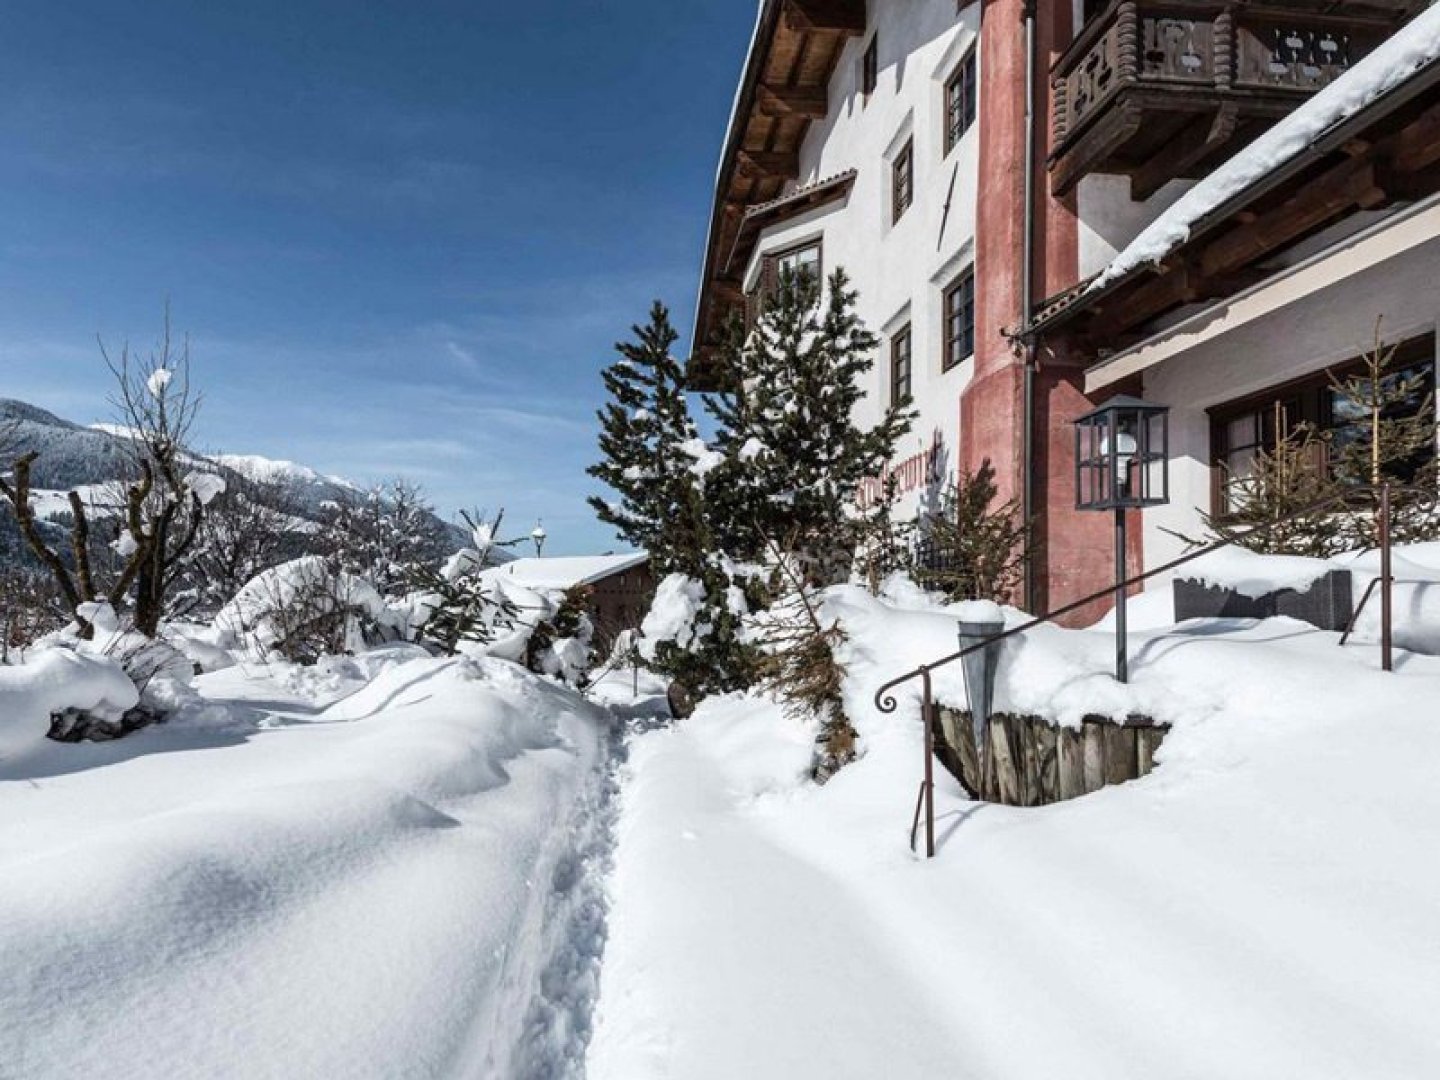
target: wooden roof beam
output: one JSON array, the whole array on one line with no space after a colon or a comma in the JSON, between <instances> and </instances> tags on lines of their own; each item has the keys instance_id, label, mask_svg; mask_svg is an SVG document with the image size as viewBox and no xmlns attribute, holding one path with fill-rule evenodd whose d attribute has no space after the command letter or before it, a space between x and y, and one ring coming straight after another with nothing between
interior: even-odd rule
<instances>
[{"instance_id":1,"label":"wooden roof beam","mask_svg":"<svg viewBox=\"0 0 1440 1080\"><path fill-rule=\"evenodd\" d=\"M741 150L737 152L737 164L740 169L752 175L785 179L793 178L799 174L799 152L759 151Z\"/></svg>"},{"instance_id":2,"label":"wooden roof beam","mask_svg":"<svg viewBox=\"0 0 1440 1080\"><path fill-rule=\"evenodd\" d=\"M1440 160L1440 104L1428 110L1396 136L1390 153L1393 166L1399 171L1410 172L1422 170Z\"/></svg>"},{"instance_id":3,"label":"wooden roof beam","mask_svg":"<svg viewBox=\"0 0 1440 1080\"><path fill-rule=\"evenodd\" d=\"M1239 118L1238 106L1233 103L1221 103L1213 116L1199 116L1182 135L1163 148L1153 159L1134 172L1131 177L1131 199L1143 202L1171 180L1188 174L1201 162L1213 154L1235 135Z\"/></svg>"},{"instance_id":4,"label":"wooden roof beam","mask_svg":"<svg viewBox=\"0 0 1440 1080\"><path fill-rule=\"evenodd\" d=\"M866 13L864 0L786 0L784 15L785 25L792 30L829 32L853 36L863 35L866 29Z\"/></svg>"},{"instance_id":5,"label":"wooden roof beam","mask_svg":"<svg viewBox=\"0 0 1440 1080\"><path fill-rule=\"evenodd\" d=\"M1297 193L1252 223L1233 230L1207 246L1199 261L1205 276L1214 277L1240 267L1283 246L1324 225L1354 206L1372 207L1384 201L1385 196L1377 181L1374 163L1365 159L1349 159L1325 175L1301 188Z\"/></svg>"},{"instance_id":6,"label":"wooden roof beam","mask_svg":"<svg viewBox=\"0 0 1440 1080\"><path fill-rule=\"evenodd\" d=\"M828 111L828 95L826 87L784 87L761 84L757 91L757 108L761 115L777 118L798 117L811 120L824 118Z\"/></svg>"}]
</instances>

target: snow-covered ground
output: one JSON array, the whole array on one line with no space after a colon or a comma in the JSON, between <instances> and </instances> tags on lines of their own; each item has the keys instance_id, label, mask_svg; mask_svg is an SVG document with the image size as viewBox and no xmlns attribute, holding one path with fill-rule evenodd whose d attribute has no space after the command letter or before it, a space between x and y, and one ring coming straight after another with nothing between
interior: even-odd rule
<instances>
[{"instance_id":1,"label":"snow-covered ground","mask_svg":"<svg viewBox=\"0 0 1440 1080\"><path fill-rule=\"evenodd\" d=\"M605 860L609 714L502 660L417 658L415 649L398 647L315 669L234 667L197 680L205 701L178 721L106 745L47 744L40 730L6 731L0 770L0 1077L238 1078L559 1077L579 1074L604 927L597 879Z\"/></svg>"},{"instance_id":2,"label":"snow-covered ground","mask_svg":"<svg viewBox=\"0 0 1440 1080\"><path fill-rule=\"evenodd\" d=\"M1197 620L1175 626L1164 592L1135 600L1129 686L1111 679L1112 634L1042 627L1005 646L996 704L1072 725L1088 714L1146 713L1173 726L1148 778L1042 810L974 804L938 769L938 857L927 862L906 845L923 758L914 684L886 716L872 702L885 679L955 649L957 618L977 610L943 605L897 578L879 599L851 586L828 590L823 610L844 623L847 705L861 732L863 756L821 788L808 780L816 732L761 696L712 698L688 721L665 723L664 682L621 663L582 695L497 657L433 659L417 646L391 645L306 668L244 661L200 677L169 722L106 744L59 745L43 739L44 717L62 702L123 712L135 691L96 655L55 644L0 673L0 1078L258 1078L874 1078L1408 1078L1440 1075L1440 869L1429 855L1440 839L1440 658L1399 651L1397 671L1387 675L1366 632L1350 646L1294 620ZM1297 580L1324 568L1239 561L1202 567L1208 578ZM965 686L955 666L935 673L939 700L961 705ZM1401 552L1408 573L1428 573L1434 550Z\"/></svg>"},{"instance_id":3,"label":"snow-covered ground","mask_svg":"<svg viewBox=\"0 0 1440 1080\"><path fill-rule=\"evenodd\" d=\"M860 719L866 755L821 789L805 781L812 735L763 699L713 699L686 723L633 736L624 780L610 926L589 1074L596 1080L804 1077L1147 1078L1415 1078L1440 1075L1439 868L1431 856L1440 838L1440 660L1402 653L1396 674L1381 673L1373 644L1339 648L1336 637L1289 620L1164 622L1159 594L1143 601L1157 627L1133 635L1132 687L1118 689L1105 673L1114 648L1109 633L1045 629L1008 653L999 697L1072 723L1085 708L1121 713L1139 705L1176 723L1150 777L1054 807L1021 810L968 802L952 779L938 771L938 857L929 862L910 854L906 839L921 769L921 735L913 694L888 718L868 704L882 680L954 648L954 619L940 610L896 610L848 589L831 598L851 633L849 701ZM962 691L947 677L939 692L953 701Z\"/></svg>"}]
</instances>

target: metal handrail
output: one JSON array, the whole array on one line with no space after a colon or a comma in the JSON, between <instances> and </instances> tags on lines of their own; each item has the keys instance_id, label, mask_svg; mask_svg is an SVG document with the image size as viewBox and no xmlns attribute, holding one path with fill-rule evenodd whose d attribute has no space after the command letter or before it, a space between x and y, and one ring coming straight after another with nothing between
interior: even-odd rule
<instances>
[{"instance_id":1,"label":"metal handrail","mask_svg":"<svg viewBox=\"0 0 1440 1080\"><path fill-rule=\"evenodd\" d=\"M1386 484L1355 486L1282 517L1256 525L1242 532L1226 534L1213 543L1200 547L1149 571L1143 572L961 649L928 664L924 664L882 685L874 694L874 705L883 715L897 711L898 701L891 691L916 678L922 679L922 719L925 735L925 768L911 831L911 847L914 851L921 809L925 809L927 858L934 856L932 672L1002 641L1011 638L1152 578L1174 570L1205 555L1312 514L1350 503L1361 493L1378 497L1380 520L1381 579L1386 583L1382 591L1382 664L1385 671L1392 671L1391 618L1390 530L1393 493L1410 492L1436 502L1440 495L1425 486Z\"/></svg>"}]
</instances>

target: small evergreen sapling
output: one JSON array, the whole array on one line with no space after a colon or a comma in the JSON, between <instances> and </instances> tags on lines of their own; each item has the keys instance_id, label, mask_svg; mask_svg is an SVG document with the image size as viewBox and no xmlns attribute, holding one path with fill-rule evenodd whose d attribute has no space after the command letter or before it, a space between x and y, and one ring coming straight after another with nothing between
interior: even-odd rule
<instances>
[{"instance_id":1,"label":"small evergreen sapling","mask_svg":"<svg viewBox=\"0 0 1440 1080\"><path fill-rule=\"evenodd\" d=\"M987 458L973 474L965 470L939 494L936 509L921 522L915 569L916 580L925 587L943 593L952 600L989 600L1009 602L1023 575L1025 546L1028 531L1017 504L1012 500L996 507L995 469Z\"/></svg>"},{"instance_id":2,"label":"small evergreen sapling","mask_svg":"<svg viewBox=\"0 0 1440 1080\"><path fill-rule=\"evenodd\" d=\"M1337 505L1331 505L1341 489L1325 466L1327 439L1307 423L1289 427L1283 407L1278 403L1274 406L1272 445L1258 449L1245 476L1226 478L1223 497L1225 505L1220 513L1202 512L1202 520L1211 536L1233 540L1240 547L1263 554L1329 558L1347 549Z\"/></svg>"},{"instance_id":3,"label":"small evergreen sapling","mask_svg":"<svg viewBox=\"0 0 1440 1080\"><path fill-rule=\"evenodd\" d=\"M1381 325L1377 322L1373 348L1363 356L1361 369L1350 377L1331 377L1337 426L1332 433L1330 459L1333 473L1340 484L1379 486L1384 483L1423 490L1397 490L1392 497L1392 539L1399 543L1426 542L1440 537L1440 520L1433 511L1433 495L1437 480L1436 457L1436 421L1434 396L1420 368L1408 368L1397 362L1398 346L1383 344ZM1348 517L1346 543L1353 547L1372 547L1378 544L1378 526L1373 515L1363 514Z\"/></svg>"}]
</instances>

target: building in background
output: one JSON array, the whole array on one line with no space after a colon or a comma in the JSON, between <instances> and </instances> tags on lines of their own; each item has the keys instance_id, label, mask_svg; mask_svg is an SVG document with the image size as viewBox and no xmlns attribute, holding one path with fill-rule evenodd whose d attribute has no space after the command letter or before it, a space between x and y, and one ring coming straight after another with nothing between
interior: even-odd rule
<instances>
[{"instance_id":1,"label":"building in background","mask_svg":"<svg viewBox=\"0 0 1440 1080\"><path fill-rule=\"evenodd\" d=\"M914 0L764 0L725 138L703 267L691 368L697 388L717 386L714 351L727 316L756 313L783 268L846 269L859 293L859 314L882 340L859 420L875 420L894 399L910 394L920 414L912 440L892 464L911 511L963 468L994 463L1003 498L1016 497L1034 526L1025 597L1033 611L1053 608L1113 581L1112 522L1075 509L1072 421L1115 392L1141 393L1175 409L1177 502L1131 531L1135 569L1174 552L1164 528L1194 528L1263 433L1256 418L1276 391L1360 354L1381 314L1387 333L1433 369L1435 312L1424 314L1427 275L1414 254L1377 275L1312 267L1312 305L1209 335L1203 345L1175 324L1240 301L1269 280L1272 306L1304 263L1350 243L1365 228L1412 239L1432 222L1411 212L1432 194L1428 148L1439 143L1427 96L1435 65L1422 56L1424 42L1440 39L1430 11L1395 39L1422 5L1416 0L1357 3L1192 4ZM1407 77L1342 111L1347 139L1329 133L1278 172L1220 174L1226 162L1378 51ZM1145 230L1159 219L1180 221L1187 191L1216 173L1228 199L1153 263ZM1325 409L1319 383L1308 386L1305 410ZM1168 333L1163 359L1150 338Z\"/></svg>"},{"instance_id":2,"label":"building in background","mask_svg":"<svg viewBox=\"0 0 1440 1080\"><path fill-rule=\"evenodd\" d=\"M559 595L582 585L591 589L589 612L595 631L594 644L603 656L621 632L638 629L653 600L656 586L648 555L644 552L597 556L521 557L484 571L487 576L501 577L538 592Z\"/></svg>"}]
</instances>

